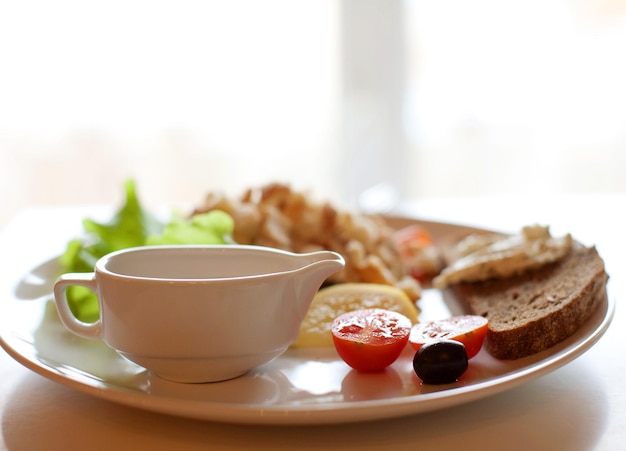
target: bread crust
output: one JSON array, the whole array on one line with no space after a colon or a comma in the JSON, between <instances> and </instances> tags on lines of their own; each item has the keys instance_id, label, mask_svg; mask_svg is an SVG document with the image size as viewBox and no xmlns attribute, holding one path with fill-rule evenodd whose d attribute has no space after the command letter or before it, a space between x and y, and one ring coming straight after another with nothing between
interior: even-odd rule
<instances>
[{"instance_id":1,"label":"bread crust","mask_svg":"<svg viewBox=\"0 0 626 451\"><path fill-rule=\"evenodd\" d=\"M456 298L466 305L471 313L485 316L490 322L485 344L487 350L497 359L517 359L543 351L573 335L607 298L606 285L608 278L603 261L594 247L585 247L575 242L570 252L562 260L527 273L509 278L472 283L461 283L450 287Z\"/></svg>"}]
</instances>

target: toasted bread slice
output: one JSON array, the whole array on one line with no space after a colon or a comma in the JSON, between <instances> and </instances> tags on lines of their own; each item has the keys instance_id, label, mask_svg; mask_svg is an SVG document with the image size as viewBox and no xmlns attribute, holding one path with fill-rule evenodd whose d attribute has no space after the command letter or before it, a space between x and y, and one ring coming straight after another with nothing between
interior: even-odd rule
<instances>
[{"instance_id":1,"label":"toasted bread slice","mask_svg":"<svg viewBox=\"0 0 626 451\"><path fill-rule=\"evenodd\" d=\"M489 328L485 344L488 351L495 357L501 359L518 359L544 350L564 340L578 330L606 298L606 283L608 279L603 261L594 247L585 247L575 242L571 250L562 260L517 276L481 282L457 284L451 287L456 298L466 304L471 313L488 317Z\"/></svg>"}]
</instances>

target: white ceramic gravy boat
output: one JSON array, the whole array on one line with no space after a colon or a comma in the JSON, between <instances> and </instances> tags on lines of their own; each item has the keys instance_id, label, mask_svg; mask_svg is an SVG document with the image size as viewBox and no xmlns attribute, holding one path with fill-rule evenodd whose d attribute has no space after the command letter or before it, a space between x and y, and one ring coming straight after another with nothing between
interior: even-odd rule
<instances>
[{"instance_id":1,"label":"white ceramic gravy boat","mask_svg":"<svg viewBox=\"0 0 626 451\"><path fill-rule=\"evenodd\" d=\"M297 254L267 247L236 245L190 245L186 246L150 246L127 249L106 255L96 263L94 273L72 273L63 275L56 281L54 292L58 313L67 329L79 336L103 340L124 357L168 380L193 383L221 381L239 376L281 355L297 337L300 325L317 291L328 276L344 268L345 262L341 255L328 251ZM71 312L65 290L72 285L85 286L97 294L100 310L100 319L93 323L80 322Z\"/></svg>"}]
</instances>

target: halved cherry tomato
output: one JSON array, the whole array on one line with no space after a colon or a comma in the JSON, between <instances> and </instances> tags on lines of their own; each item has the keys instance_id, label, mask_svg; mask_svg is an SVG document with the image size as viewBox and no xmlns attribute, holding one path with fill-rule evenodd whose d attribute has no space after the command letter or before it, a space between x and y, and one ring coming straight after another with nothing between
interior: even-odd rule
<instances>
[{"instance_id":1,"label":"halved cherry tomato","mask_svg":"<svg viewBox=\"0 0 626 451\"><path fill-rule=\"evenodd\" d=\"M397 312L377 308L352 311L339 316L332 323L331 330L335 347L340 357L350 366L356 370L363 372L371 372L380 371L395 362L407 344L412 323L407 317Z\"/></svg>"},{"instance_id":2,"label":"halved cherry tomato","mask_svg":"<svg viewBox=\"0 0 626 451\"><path fill-rule=\"evenodd\" d=\"M425 343L442 340L453 340L458 341L464 344L466 349L468 359L474 357L480 350L487 334L488 326L488 320L482 316L474 315L463 315L444 319L419 323L412 326L409 338L409 343L415 350L419 350Z\"/></svg>"}]
</instances>

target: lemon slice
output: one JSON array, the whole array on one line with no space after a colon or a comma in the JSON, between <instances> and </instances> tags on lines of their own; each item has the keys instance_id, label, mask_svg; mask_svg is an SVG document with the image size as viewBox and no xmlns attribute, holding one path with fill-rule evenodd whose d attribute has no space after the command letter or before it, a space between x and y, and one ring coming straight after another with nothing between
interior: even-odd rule
<instances>
[{"instance_id":1,"label":"lemon slice","mask_svg":"<svg viewBox=\"0 0 626 451\"><path fill-rule=\"evenodd\" d=\"M313 300L308 312L301 325L298 337L292 347L318 347L333 346L332 336L330 330L332 321L341 314L351 311L370 308L380 308L398 312L409 318L412 323L417 323L418 309L405 292L394 286L370 283L343 283L330 286L319 290Z\"/></svg>"}]
</instances>

